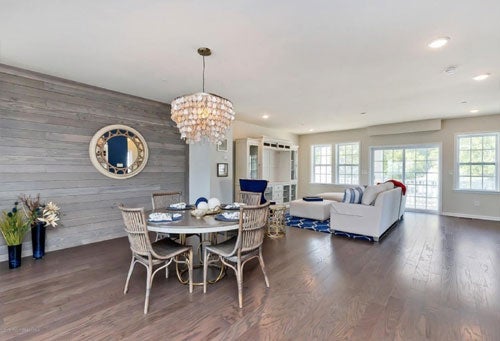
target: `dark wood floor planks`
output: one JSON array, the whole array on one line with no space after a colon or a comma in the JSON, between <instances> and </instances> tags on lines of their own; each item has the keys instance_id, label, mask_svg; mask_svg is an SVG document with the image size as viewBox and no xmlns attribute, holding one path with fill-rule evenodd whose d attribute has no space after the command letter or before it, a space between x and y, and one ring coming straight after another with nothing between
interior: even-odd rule
<instances>
[{"instance_id":1,"label":"dark wood floor planks","mask_svg":"<svg viewBox=\"0 0 500 341\"><path fill-rule=\"evenodd\" d=\"M22 268L8 271L6 262L0 263L0 339L5 340L138 340L237 340L497 340L500 336L500 223L413 213L407 213L404 220L378 244L346 239L311 231L289 228L286 238L265 241L264 255L272 287L266 290L261 271L256 262L248 264L244 276L244 309L238 309L236 279L231 272L220 282L209 286L206 295L199 286L190 295L186 286L179 284L174 275L167 279L160 273L153 283L149 315L143 315L145 272L142 267L137 267L132 277L128 295L122 293L130 258L127 239L122 238L49 253L40 262L24 257Z\"/></svg>"}]
</instances>

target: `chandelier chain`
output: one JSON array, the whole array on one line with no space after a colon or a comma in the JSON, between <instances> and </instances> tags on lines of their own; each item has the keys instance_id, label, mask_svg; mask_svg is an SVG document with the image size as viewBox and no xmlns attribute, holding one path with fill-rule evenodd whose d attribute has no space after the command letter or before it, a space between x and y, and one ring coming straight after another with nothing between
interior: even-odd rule
<instances>
[{"instance_id":1,"label":"chandelier chain","mask_svg":"<svg viewBox=\"0 0 500 341\"><path fill-rule=\"evenodd\" d=\"M202 84L202 92L205 92L205 56L202 56L203 63L203 67Z\"/></svg>"}]
</instances>

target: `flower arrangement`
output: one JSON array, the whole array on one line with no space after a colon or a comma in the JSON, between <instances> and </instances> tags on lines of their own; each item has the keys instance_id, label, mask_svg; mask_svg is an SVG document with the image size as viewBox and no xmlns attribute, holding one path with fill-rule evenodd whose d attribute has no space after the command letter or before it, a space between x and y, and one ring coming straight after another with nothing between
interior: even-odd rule
<instances>
[{"instance_id":1,"label":"flower arrangement","mask_svg":"<svg viewBox=\"0 0 500 341\"><path fill-rule=\"evenodd\" d=\"M55 204L52 202L48 202L43 209L42 217L39 217L38 220L45 223L45 225L49 225L53 227L57 227L57 221L59 221L59 212L60 208Z\"/></svg>"},{"instance_id":2,"label":"flower arrangement","mask_svg":"<svg viewBox=\"0 0 500 341\"><path fill-rule=\"evenodd\" d=\"M30 230L30 225L31 221L23 212L18 209L18 202L15 202L12 210L8 212L4 211L2 212L2 216L0 219L0 229L4 238L8 246L18 245L22 244L26 232Z\"/></svg>"},{"instance_id":3,"label":"flower arrangement","mask_svg":"<svg viewBox=\"0 0 500 341\"><path fill-rule=\"evenodd\" d=\"M29 218L32 225L38 221L40 222L44 222L46 226L49 225L53 227L57 227L57 221L59 221L60 209L57 205L52 202L46 204L41 202L40 198L40 194L38 194L34 198L29 195L21 194L19 199L22 203L23 209L27 217Z\"/></svg>"},{"instance_id":4,"label":"flower arrangement","mask_svg":"<svg viewBox=\"0 0 500 341\"><path fill-rule=\"evenodd\" d=\"M42 217L44 204L42 203L40 198L40 194L34 197L22 193L19 197L20 202L21 200L23 210L28 218L30 219L30 224L34 224L41 215Z\"/></svg>"}]
</instances>

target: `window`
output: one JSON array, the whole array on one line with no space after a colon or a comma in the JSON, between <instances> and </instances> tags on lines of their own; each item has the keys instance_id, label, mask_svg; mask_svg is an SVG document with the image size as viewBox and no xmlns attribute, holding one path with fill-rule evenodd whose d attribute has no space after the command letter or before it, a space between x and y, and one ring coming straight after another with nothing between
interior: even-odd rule
<instances>
[{"instance_id":1,"label":"window","mask_svg":"<svg viewBox=\"0 0 500 341\"><path fill-rule=\"evenodd\" d=\"M331 145L313 145L311 150L312 156L312 166L311 179L312 183L332 183L332 149Z\"/></svg>"},{"instance_id":2,"label":"window","mask_svg":"<svg viewBox=\"0 0 500 341\"><path fill-rule=\"evenodd\" d=\"M360 146L359 141L355 143L344 143L336 145L336 183L341 184L359 184L359 174L360 152L359 153Z\"/></svg>"},{"instance_id":3,"label":"window","mask_svg":"<svg viewBox=\"0 0 500 341\"><path fill-rule=\"evenodd\" d=\"M457 177L456 189L462 190L498 191L498 148L499 133L486 133L480 134L457 135L457 167L456 171Z\"/></svg>"},{"instance_id":4,"label":"window","mask_svg":"<svg viewBox=\"0 0 500 341\"><path fill-rule=\"evenodd\" d=\"M404 146L394 147L372 148L372 171L371 176L373 184L384 182L390 179L402 181L407 186L406 197L406 209L429 211L439 211L439 187L440 181L439 177L440 171L439 161L440 157L440 150L438 145L418 145L416 146Z\"/></svg>"}]
</instances>

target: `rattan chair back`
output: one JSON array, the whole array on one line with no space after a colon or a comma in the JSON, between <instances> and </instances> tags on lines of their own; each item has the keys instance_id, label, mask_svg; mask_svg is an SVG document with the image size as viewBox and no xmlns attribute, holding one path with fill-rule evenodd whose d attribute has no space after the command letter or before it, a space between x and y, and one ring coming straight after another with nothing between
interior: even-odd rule
<instances>
[{"instance_id":1,"label":"rattan chair back","mask_svg":"<svg viewBox=\"0 0 500 341\"><path fill-rule=\"evenodd\" d=\"M238 235L235 252L244 253L257 249L262 245L266 230L269 214L269 207L270 203L269 202L265 204L256 206L247 206L240 208L240 217Z\"/></svg>"},{"instance_id":2,"label":"rattan chair back","mask_svg":"<svg viewBox=\"0 0 500 341\"><path fill-rule=\"evenodd\" d=\"M238 201L240 203L246 203L244 204L255 206L260 204L261 197L261 193L259 192L240 191Z\"/></svg>"},{"instance_id":3,"label":"rattan chair back","mask_svg":"<svg viewBox=\"0 0 500 341\"><path fill-rule=\"evenodd\" d=\"M179 203L181 200L182 193L180 192L156 192L152 194L152 202L153 210L166 208L172 204Z\"/></svg>"},{"instance_id":4,"label":"rattan chair back","mask_svg":"<svg viewBox=\"0 0 500 341\"><path fill-rule=\"evenodd\" d=\"M125 228L124 228L127 233L130 245L132 252L142 256L148 256L151 252L152 248L147 228L146 220L144 212L144 208L126 208L120 204L119 209L121 210L124 222Z\"/></svg>"}]
</instances>

